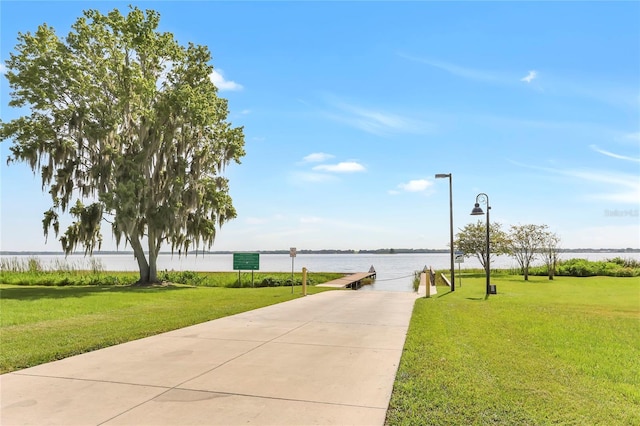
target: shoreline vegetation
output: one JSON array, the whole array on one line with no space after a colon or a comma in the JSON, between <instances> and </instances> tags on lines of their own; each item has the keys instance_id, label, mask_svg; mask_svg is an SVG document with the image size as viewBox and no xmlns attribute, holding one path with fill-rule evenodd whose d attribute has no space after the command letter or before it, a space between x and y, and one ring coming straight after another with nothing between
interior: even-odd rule
<instances>
[{"instance_id":1,"label":"shoreline vegetation","mask_svg":"<svg viewBox=\"0 0 640 426\"><path fill-rule=\"evenodd\" d=\"M0 284L23 286L128 286L136 283L138 273L131 271L107 271L99 258L90 258L88 264L79 265L58 259L49 265L36 256L21 258L15 257L0 258ZM158 272L159 282L204 287L223 287L232 288L298 286L302 286L302 273L251 271L198 272L187 270L165 270ZM618 257L595 261L577 258L558 261L555 270L555 276L578 277L606 276L613 277L640 277L640 260ZM309 272L306 283L310 286L342 277L347 273ZM491 269L492 276L512 275L517 277L525 274L518 267L508 269ZM529 267L529 276L548 276L547 265ZM484 274L484 269L464 269L464 275Z\"/></svg>"},{"instance_id":2,"label":"shoreline vegetation","mask_svg":"<svg viewBox=\"0 0 640 426\"><path fill-rule=\"evenodd\" d=\"M15 257L0 259L0 284L19 286L134 286L138 277L138 273L134 271L109 271L105 270L100 260L92 258L88 265L79 266L63 261L57 261L50 265L46 265L37 257L33 256L25 259L19 259ZM204 272L164 270L158 272L159 283L204 287L223 287L230 288L302 286L302 272L292 274L288 272L254 272L248 271ZM324 272L308 272L307 277L307 284L311 286L343 277L346 273Z\"/></svg>"}]
</instances>

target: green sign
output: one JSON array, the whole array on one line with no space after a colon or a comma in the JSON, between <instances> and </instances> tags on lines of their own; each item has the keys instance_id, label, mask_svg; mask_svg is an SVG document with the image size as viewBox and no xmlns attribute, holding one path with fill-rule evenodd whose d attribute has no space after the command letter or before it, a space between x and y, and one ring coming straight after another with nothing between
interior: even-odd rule
<instances>
[{"instance_id":1,"label":"green sign","mask_svg":"<svg viewBox=\"0 0 640 426\"><path fill-rule=\"evenodd\" d=\"M233 270L259 270L259 253L233 253Z\"/></svg>"}]
</instances>

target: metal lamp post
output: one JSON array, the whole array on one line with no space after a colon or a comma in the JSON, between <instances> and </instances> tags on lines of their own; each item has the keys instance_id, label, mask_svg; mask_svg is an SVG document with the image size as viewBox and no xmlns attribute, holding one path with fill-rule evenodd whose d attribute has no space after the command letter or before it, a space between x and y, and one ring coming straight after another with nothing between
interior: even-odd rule
<instances>
[{"instance_id":1,"label":"metal lamp post","mask_svg":"<svg viewBox=\"0 0 640 426\"><path fill-rule=\"evenodd\" d=\"M436 174L434 178L449 178L449 191L450 213L450 263L451 285L451 291L455 291L455 280L454 253L454 244L453 221L453 214L452 191L452 174L451 173L447 174Z\"/></svg>"},{"instance_id":2,"label":"metal lamp post","mask_svg":"<svg viewBox=\"0 0 640 426\"><path fill-rule=\"evenodd\" d=\"M488 297L491 291L490 280L490 215L489 213L491 208L489 204L489 199L488 195L484 193L481 193L476 196L476 202L474 207L470 215L484 215L484 212L480 206L480 201L485 202L487 207L486 218L486 260L485 264L486 274L486 296Z\"/></svg>"}]
</instances>

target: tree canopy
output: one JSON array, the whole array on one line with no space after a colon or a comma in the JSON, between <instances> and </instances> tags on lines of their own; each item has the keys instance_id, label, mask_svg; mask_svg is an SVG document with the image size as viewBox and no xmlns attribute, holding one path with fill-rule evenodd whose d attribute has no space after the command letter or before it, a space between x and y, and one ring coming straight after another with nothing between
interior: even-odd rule
<instances>
[{"instance_id":1,"label":"tree canopy","mask_svg":"<svg viewBox=\"0 0 640 426\"><path fill-rule=\"evenodd\" d=\"M526 224L524 225L511 225L508 240L508 251L517 261L524 276L524 280L528 280L529 272L529 268L532 261L540 252L543 246L548 227L545 225Z\"/></svg>"},{"instance_id":2,"label":"tree canopy","mask_svg":"<svg viewBox=\"0 0 640 426\"><path fill-rule=\"evenodd\" d=\"M133 249L140 271L140 282L157 281L156 260L163 242L181 254L198 245L212 246L218 228L236 215L229 192L229 181L222 173L230 162L239 163L245 153L243 129L227 123L228 101L217 96L217 89L209 77L213 70L209 48L193 44L181 46L170 33L158 31L160 15L156 12L132 7L126 17L116 9L104 15L96 10L88 10L73 24L66 38L59 38L52 27L43 24L33 33L19 33L17 45L6 62L6 77L12 90L9 105L29 109L31 113L0 124L0 139L13 141L9 161L26 162L34 172L40 172L43 189L51 194L52 206L44 215L43 224L45 237L51 228L58 237L61 213L68 212L74 221L59 238L67 255L81 245L88 254L102 244L101 225L106 220L110 225L118 245L123 241Z\"/></svg>"},{"instance_id":3,"label":"tree canopy","mask_svg":"<svg viewBox=\"0 0 640 426\"><path fill-rule=\"evenodd\" d=\"M558 261L558 256L561 240L559 236L555 233L550 231L545 231L543 234L541 250L541 254L544 262L547 268L549 280L553 280L555 275Z\"/></svg>"},{"instance_id":4,"label":"tree canopy","mask_svg":"<svg viewBox=\"0 0 640 426\"><path fill-rule=\"evenodd\" d=\"M480 219L478 222L465 225L456 236L454 243L454 247L464 253L465 257L476 256L484 269L487 264L486 241L486 223ZM507 253L507 246L506 248L507 237L505 233L502 229L501 224L495 222L490 224L490 253L489 260L498 255Z\"/></svg>"}]
</instances>

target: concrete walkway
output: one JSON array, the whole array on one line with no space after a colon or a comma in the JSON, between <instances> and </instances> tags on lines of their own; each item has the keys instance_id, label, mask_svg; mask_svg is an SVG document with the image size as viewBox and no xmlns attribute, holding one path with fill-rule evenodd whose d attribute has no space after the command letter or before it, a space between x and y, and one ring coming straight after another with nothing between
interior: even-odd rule
<instances>
[{"instance_id":1,"label":"concrete walkway","mask_svg":"<svg viewBox=\"0 0 640 426\"><path fill-rule=\"evenodd\" d=\"M330 291L92 352L0 376L1 420L2 425L292 425L383 425L415 299L416 293Z\"/></svg>"}]
</instances>

